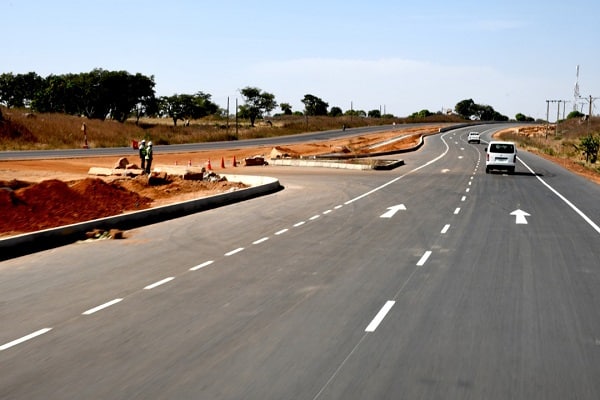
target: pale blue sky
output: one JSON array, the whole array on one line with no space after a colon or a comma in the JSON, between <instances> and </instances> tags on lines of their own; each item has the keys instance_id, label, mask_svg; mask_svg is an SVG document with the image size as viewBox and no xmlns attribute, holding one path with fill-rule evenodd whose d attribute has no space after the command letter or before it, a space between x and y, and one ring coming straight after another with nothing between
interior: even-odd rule
<instances>
[{"instance_id":1,"label":"pale blue sky","mask_svg":"<svg viewBox=\"0 0 600 400\"><path fill-rule=\"evenodd\" d=\"M224 108L229 96L232 107L242 87L255 86L274 94L277 101L290 103L293 110L303 110L301 100L305 94L315 95L333 106L366 110L381 109L398 116L405 116L422 109L437 111L453 107L461 100L471 98L477 103L490 105L499 112L512 118L518 111L536 118L545 118L547 99L568 100L567 112L573 109L573 93L577 64L580 68L580 95L600 97L600 1L590 0L569 3L563 0L445 1L424 0L420 1L350 0L261 1L145 0L0 0L2 35L0 72L25 73L32 71L42 75L87 72L95 68L126 71L155 77L157 95L204 92L212 95L212 100ZM556 119L556 105L551 105L551 120Z\"/></svg>"}]
</instances>

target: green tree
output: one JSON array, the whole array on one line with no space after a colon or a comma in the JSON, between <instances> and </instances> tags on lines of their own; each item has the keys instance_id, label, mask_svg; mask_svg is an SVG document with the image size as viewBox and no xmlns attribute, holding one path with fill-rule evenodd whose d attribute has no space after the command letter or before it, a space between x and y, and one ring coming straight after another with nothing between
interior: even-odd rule
<instances>
[{"instance_id":1,"label":"green tree","mask_svg":"<svg viewBox=\"0 0 600 400\"><path fill-rule=\"evenodd\" d=\"M320 98L310 94L306 94L301 101L305 106L306 115L311 116L323 116L327 115L327 110L329 105Z\"/></svg>"},{"instance_id":2,"label":"green tree","mask_svg":"<svg viewBox=\"0 0 600 400\"><path fill-rule=\"evenodd\" d=\"M343 111L340 107L334 106L332 106L329 112L329 116L336 117L343 115Z\"/></svg>"},{"instance_id":3,"label":"green tree","mask_svg":"<svg viewBox=\"0 0 600 400\"><path fill-rule=\"evenodd\" d=\"M567 115L567 119L578 118L584 117L586 115L576 110L574 110Z\"/></svg>"},{"instance_id":4,"label":"green tree","mask_svg":"<svg viewBox=\"0 0 600 400\"><path fill-rule=\"evenodd\" d=\"M429 116L433 115L428 109L424 109L422 110L414 113L409 116L411 118L425 118Z\"/></svg>"},{"instance_id":5,"label":"green tree","mask_svg":"<svg viewBox=\"0 0 600 400\"><path fill-rule=\"evenodd\" d=\"M279 106L282 111L284 115L292 115L292 106L288 103L281 103Z\"/></svg>"},{"instance_id":6,"label":"green tree","mask_svg":"<svg viewBox=\"0 0 600 400\"><path fill-rule=\"evenodd\" d=\"M576 147L583 152L582 153L586 156L586 162L596 163L598 157L598 153L600 149L600 137L596 135L588 135L588 136L580 138L580 145Z\"/></svg>"},{"instance_id":7,"label":"green tree","mask_svg":"<svg viewBox=\"0 0 600 400\"><path fill-rule=\"evenodd\" d=\"M26 74L19 74L15 75L11 73L4 73L0 75L0 103L4 104L8 107L29 107L36 96L43 86L43 78L38 75L34 72L30 72Z\"/></svg>"},{"instance_id":8,"label":"green tree","mask_svg":"<svg viewBox=\"0 0 600 400\"><path fill-rule=\"evenodd\" d=\"M250 119L251 126L254 127L255 121L257 118L262 117L264 113L268 113L278 106L273 94L261 90L261 89L254 87L245 87L239 91L244 99L244 107L240 107L240 111L243 111L246 116Z\"/></svg>"},{"instance_id":9,"label":"green tree","mask_svg":"<svg viewBox=\"0 0 600 400\"><path fill-rule=\"evenodd\" d=\"M469 119L472 115L476 114L475 106L475 102L471 99L467 99L461 101L455 105L455 112L460 116L465 119Z\"/></svg>"},{"instance_id":10,"label":"green tree","mask_svg":"<svg viewBox=\"0 0 600 400\"><path fill-rule=\"evenodd\" d=\"M368 117L375 118L381 118L381 111L379 109L375 109L368 112Z\"/></svg>"}]
</instances>

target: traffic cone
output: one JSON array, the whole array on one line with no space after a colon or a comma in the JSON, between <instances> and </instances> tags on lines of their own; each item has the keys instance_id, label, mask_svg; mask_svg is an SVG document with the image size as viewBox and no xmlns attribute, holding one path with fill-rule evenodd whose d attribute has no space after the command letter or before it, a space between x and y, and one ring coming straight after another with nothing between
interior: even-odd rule
<instances>
[{"instance_id":1,"label":"traffic cone","mask_svg":"<svg viewBox=\"0 0 600 400\"><path fill-rule=\"evenodd\" d=\"M235 155L233 157L233 166L236 167L237 165Z\"/></svg>"},{"instance_id":2,"label":"traffic cone","mask_svg":"<svg viewBox=\"0 0 600 400\"><path fill-rule=\"evenodd\" d=\"M210 159L208 159L208 163L207 168L208 170L212 170L212 168L211 164Z\"/></svg>"},{"instance_id":3,"label":"traffic cone","mask_svg":"<svg viewBox=\"0 0 600 400\"><path fill-rule=\"evenodd\" d=\"M221 159L221 163L220 167L223 169L225 168L225 164L223 156Z\"/></svg>"}]
</instances>

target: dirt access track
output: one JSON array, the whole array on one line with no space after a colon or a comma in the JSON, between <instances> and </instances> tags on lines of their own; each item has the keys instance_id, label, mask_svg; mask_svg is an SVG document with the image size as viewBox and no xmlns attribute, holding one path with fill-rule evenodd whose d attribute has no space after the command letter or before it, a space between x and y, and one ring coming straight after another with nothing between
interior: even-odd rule
<instances>
[{"instance_id":1,"label":"dirt access track","mask_svg":"<svg viewBox=\"0 0 600 400\"><path fill-rule=\"evenodd\" d=\"M90 157L85 158L15 161L0 161L0 227L0 237L41 230L181 201L207 196L242 187L240 183L223 181L211 182L204 180L184 180L178 177L170 177L159 184L150 185L146 176L128 177L101 177L88 175L91 167L113 168L118 161L116 157ZM412 148L419 143L421 136L439 132L440 125L433 125L417 128L396 130L329 141L307 143L275 147L278 151L291 157L307 157L323 154L335 153L367 155L371 152L396 151ZM207 168L210 161L211 168L217 175L230 173L251 175L258 167L244 167L244 159L262 155L267 161L274 147L234 148L232 143L232 149L183 153L160 153L159 148L155 149L153 167L180 165L190 165ZM404 135L408 137L375 150L367 150L370 145L383 142ZM127 160L131 163L140 163L134 149ZM234 158L238 165L234 168Z\"/></svg>"}]
</instances>

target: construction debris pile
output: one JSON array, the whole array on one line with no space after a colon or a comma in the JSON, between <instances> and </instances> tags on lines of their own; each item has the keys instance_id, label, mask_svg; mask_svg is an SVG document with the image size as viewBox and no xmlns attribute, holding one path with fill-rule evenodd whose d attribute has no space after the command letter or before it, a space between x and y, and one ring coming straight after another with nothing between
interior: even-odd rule
<instances>
[{"instance_id":1,"label":"construction debris pile","mask_svg":"<svg viewBox=\"0 0 600 400\"><path fill-rule=\"evenodd\" d=\"M240 182L230 182L224 177L203 168L180 168L164 170L157 168L149 175L144 175L142 170L129 163L124 159L120 159L113 168L91 168L89 173L98 176L69 182L52 179L36 183L18 180L0 181L0 236L6 236L37 231L120 214L170 203L208 196L248 187Z\"/></svg>"}]
</instances>

